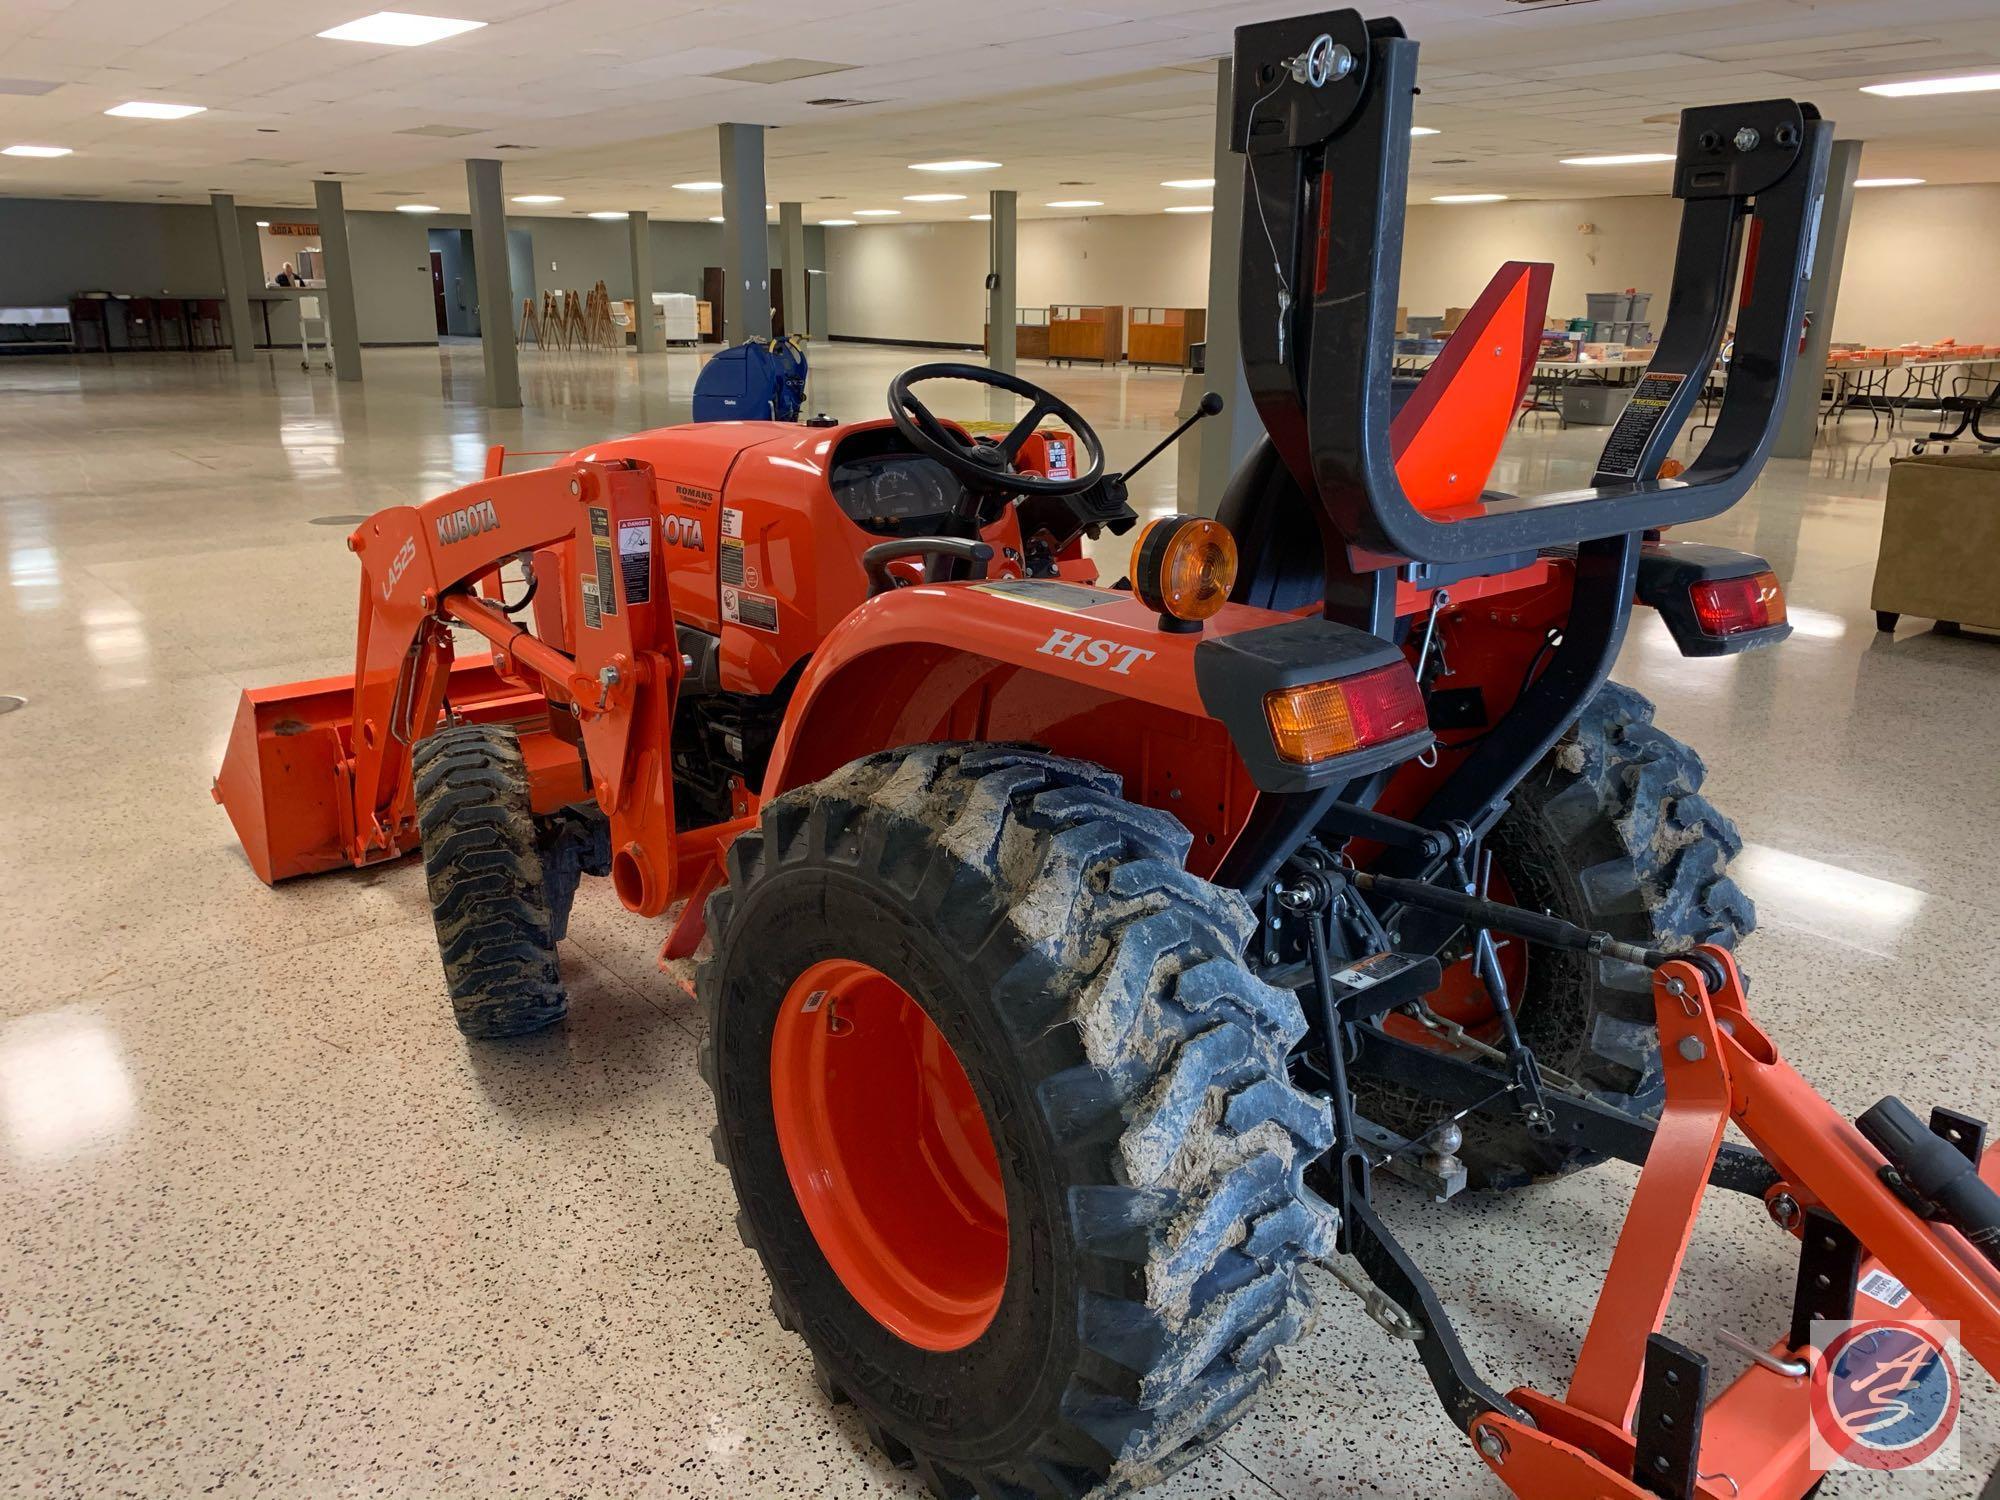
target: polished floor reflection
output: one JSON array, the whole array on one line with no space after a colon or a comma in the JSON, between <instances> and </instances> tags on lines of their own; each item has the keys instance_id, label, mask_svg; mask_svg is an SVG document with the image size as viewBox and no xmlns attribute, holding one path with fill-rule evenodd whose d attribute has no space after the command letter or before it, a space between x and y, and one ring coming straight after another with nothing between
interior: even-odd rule
<instances>
[{"instance_id":1,"label":"polished floor reflection","mask_svg":"<svg viewBox=\"0 0 2000 1500\"><path fill-rule=\"evenodd\" d=\"M266 889L253 879L209 790L240 688L347 670L355 583L344 519L476 478L488 444L548 450L686 417L696 357L528 356L522 412L480 409L478 350L369 351L359 389L277 360L0 361L0 691L29 701L0 720L0 901L7 913L0 1035L0 1487L43 1495L913 1495L919 1486L875 1457L851 1411L823 1405L799 1343L774 1325L754 1258L736 1244L727 1180L708 1156L708 1099L693 1070L699 1016L654 960L661 934L587 889L565 958L573 1017L556 1032L516 1046L467 1048L449 1024L418 871L409 864ZM1758 1009L1794 1061L1850 1112L1887 1093L1997 1115L1994 952L2000 945L2000 643L1932 635L1920 620L1878 636L1867 601L1892 442L1856 419L1807 462L1776 462L1747 503L1689 534L1761 551L1788 581L1796 637L1778 651L1709 663L1681 659L1656 619L1635 624L1620 676L1661 701L1660 720L1707 756L1710 795L1744 830L1743 877L1764 915L1744 954ZM1498 1496L1438 1413L1407 1346L1387 1341L1328 1277L1320 1320L1267 1400L1166 1496ZM1435 1207L1390 1188L1384 1198L1496 1381L1561 1385L1634 1174L1610 1168L1526 1195ZM1782 1321L1794 1269L1789 1245L1750 1204L1721 1202L1702 1228L1668 1330L1734 1373L1720 1330L1759 1337ZM1182 385L1165 373L1027 368L1100 424L1114 463L1130 462L1172 425ZM2000 1450L2000 1405L1978 1375L1967 1390L1964 1473L1833 1480L1828 1495L1971 1498ZM843 345L817 352L813 406L843 416L879 413L888 376L923 353ZM1515 437L1494 483L1526 491L1583 479L1603 431L1548 428ZM1171 460L1141 476L1143 505L1174 506Z\"/></svg>"}]
</instances>

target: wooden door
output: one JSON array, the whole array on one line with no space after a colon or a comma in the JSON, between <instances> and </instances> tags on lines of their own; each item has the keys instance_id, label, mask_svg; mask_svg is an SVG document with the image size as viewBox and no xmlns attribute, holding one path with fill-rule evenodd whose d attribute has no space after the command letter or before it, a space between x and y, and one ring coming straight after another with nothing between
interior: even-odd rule
<instances>
[{"instance_id":1,"label":"wooden door","mask_svg":"<svg viewBox=\"0 0 2000 1500\"><path fill-rule=\"evenodd\" d=\"M704 337L706 342L716 342L724 340L726 328L724 306L725 284L722 268L712 266L704 268L702 275L702 299L711 305L711 332Z\"/></svg>"},{"instance_id":2,"label":"wooden door","mask_svg":"<svg viewBox=\"0 0 2000 1500\"><path fill-rule=\"evenodd\" d=\"M441 336L448 332L448 318L442 254L435 250L428 253L433 284L436 331Z\"/></svg>"}]
</instances>

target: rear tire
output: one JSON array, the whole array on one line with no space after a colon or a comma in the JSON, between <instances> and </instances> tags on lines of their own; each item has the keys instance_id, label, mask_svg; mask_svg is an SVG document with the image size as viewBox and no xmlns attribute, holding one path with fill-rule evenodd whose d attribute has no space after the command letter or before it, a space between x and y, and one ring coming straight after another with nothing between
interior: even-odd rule
<instances>
[{"instance_id":1,"label":"rear tire","mask_svg":"<svg viewBox=\"0 0 2000 1500\"><path fill-rule=\"evenodd\" d=\"M1294 996L1255 979L1239 960L1254 920L1241 898L1185 873L1189 834L1165 814L1123 801L1118 777L1093 766L1011 746L931 745L878 754L771 802L729 852L730 881L707 908L715 948L698 981L708 1023L701 1068L717 1097L716 1154L735 1182L742 1239L763 1259L780 1323L804 1337L827 1396L856 1403L871 1437L897 1464L915 1466L939 1500L1053 1500L1136 1489L1180 1467L1226 1427L1277 1367L1276 1350L1299 1334L1312 1308L1301 1267L1332 1249L1332 1212L1302 1185L1305 1166L1331 1143L1327 1106L1287 1082L1285 1055L1306 1029ZM781 1143L772 1041L797 1025L801 978L838 959L871 967L915 999L963 1069L991 1137L1004 1195L1005 1254L989 1321L956 1348L922 1347L899 1336L834 1271L801 1206ZM883 1129L882 1157L906 1134ZM843 1035L827 1002L829 1037Z\"/></svg>"},{"instance_id":2,"label":"rear tire","mask_svg":"<svg viewBox=\"0 0 2000 1500\"><path fill-rule=\"evenodd\" d=\"M1653 703L1629 688L1609 682L1589 701L1572 730L1520 784L1488 843L1519 904L1634 943L1676 951L1707 942L1731 948L1755 927L1755 907L1725 871L1742 844L1734 825L1699 794L1706 768L1696 752L1652 725ZM1656 1114L1664 1097L1650 975L1635 964L1536 947L1530 956L1525 992L1514 998L1521 1035L1543 1065L1575 1081L1597 1098L1637 1114ZM1557 1177L1602 1159L1569 1142L1533 1136L1517 1117L1466 1116L1461 1156L1471 1188L1502 1189ZM1405 1090L1360 1080L1356 1099L1362 1114L1407 1136L1421 1136L1449 1113L1442 1105Z\"/></svg>"},{"instance_id":3,"label":"rear tire","mask_svg":"<svg viewBox=\"0 0 2000 1500\"><path fill-rule=\"evenodd\" d=\"M533 814L527 773L515 731L505 726L461 724L438 731L417 745L413 759L421 847L442 964L457 1026L466 1037L482 1039L515 1036L543 1029L564 1017L567 1003L556 960L557 922L553 919L537 819Z\"/></svg>"}]
</instances>

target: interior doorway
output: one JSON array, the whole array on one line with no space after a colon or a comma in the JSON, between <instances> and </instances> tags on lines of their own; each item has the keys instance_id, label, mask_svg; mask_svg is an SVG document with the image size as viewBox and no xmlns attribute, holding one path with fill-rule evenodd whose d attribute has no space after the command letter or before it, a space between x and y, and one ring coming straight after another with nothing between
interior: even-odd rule
<instances>
[{"instance_id":1,"label":"interior doorway","mask_svg":"<svg viewBox=\"0 0 2000 1500\"><path fill-rule=\"evenodd\" d=\"M446 289L442 253L434 248L428 253L432 279L436 328L437 334L441 336L448 334Z\"/></svg>"}]
</instances>

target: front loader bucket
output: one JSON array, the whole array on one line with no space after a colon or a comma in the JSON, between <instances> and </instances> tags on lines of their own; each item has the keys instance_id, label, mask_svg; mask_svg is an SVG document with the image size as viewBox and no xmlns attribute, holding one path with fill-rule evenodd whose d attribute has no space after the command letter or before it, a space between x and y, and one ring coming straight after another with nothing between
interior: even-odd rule
<instances>
[{"instance_id":1,"label":"front loader bucket","mask_svg":"<svg viewBox=\"0 0 2000 1500\"><path fill-rule=\"evenodd\" d=\"M398 857L415 846L414 810L406 775L398 774L396 804L385 816L356 812L353 767L354 678L341 676L244 691L212 795L226 810L253 869L265 883ZM453 721L510 724L518 731L536 812L545 813L588 796L575 750L550 733L547 698L496 672L491 655L485 654L453 661L443 700ZM408 747L402 747L402 772L407 772Z\"/></svg>"},{"instance_id":2,"label":"front loader bucket","mask_svg":"<svg viewBox=\"0 0 2000 1500\"><path fill-rule=\"evenodd\" d=\"M352 825L348 740L354 701L353 678L344 676L244 691L240 701L220 772L211 794L226 809L253 870L267 885L295 876L322 872L348 865Z\"/></svg>"}]
</instances>

